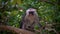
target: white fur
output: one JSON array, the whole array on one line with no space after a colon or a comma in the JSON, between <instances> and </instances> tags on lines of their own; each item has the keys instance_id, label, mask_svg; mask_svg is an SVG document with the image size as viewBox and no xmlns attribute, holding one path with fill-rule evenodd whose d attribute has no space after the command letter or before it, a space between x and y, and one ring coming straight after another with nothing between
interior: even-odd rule
<instances>
[{"instance_id":1,"label":"white fur","mask_svg":"<svg viewBox=\"0 0 60 34\"><path fill-rule=\"evenodd\" d=\"M30 11L34 11L34 14L38 16L37 11L36 13L36 9L30 8L27 10L26 11L26 16L28 16Z\"/></svg>"}]
</instances>

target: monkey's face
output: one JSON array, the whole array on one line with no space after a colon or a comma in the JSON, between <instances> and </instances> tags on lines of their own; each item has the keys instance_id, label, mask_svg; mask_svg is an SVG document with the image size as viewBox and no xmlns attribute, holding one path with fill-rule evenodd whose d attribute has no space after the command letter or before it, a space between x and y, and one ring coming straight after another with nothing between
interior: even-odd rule
<instances>
[{"instance_id":1,"label":"monkey's face","mask_svg":"<svg viewBox=\"0 0 60 34\"><path fill-rule=\"evenodd\" d=\"M29 15L34 15L34 12L33 11L29 11Z\"/></svg>"},{"instance_id":2,"label":"monkey's face","mask_svg":"<svg viewBox=\"0 0 60 34\"><path fill-rule=\"evenodd\" d=\"M26 11L26 15L35 15L36 13L36 9L31 8Z\"/></svg>"}]
</instances>

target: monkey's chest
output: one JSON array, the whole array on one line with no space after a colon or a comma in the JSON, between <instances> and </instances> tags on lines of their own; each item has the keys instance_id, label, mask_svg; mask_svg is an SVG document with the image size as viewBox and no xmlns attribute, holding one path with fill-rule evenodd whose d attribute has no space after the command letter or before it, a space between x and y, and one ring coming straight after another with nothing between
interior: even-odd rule
<instances>
[{"instance_id":1,"label":"monkey's chest","mask_svg":"<svg viewBox=\"0 0 60 34\"><path fill-rule=\"evenodd\" d=\"M35 22L35 16L26 16L25 19L25 23L26 27L30 26L34 26Z\"/></svg>"},{"instance_id":2,"label":"monkey's chest","mask_svg":"<svg viewBox=\"0 0 60 34\"><path fill-rule=\"evenodd\" d=\"M35 29L34 28L34 17L28 17L26 27L26 29L31 30Z\"/></svg>"},{"instance_id":3,"label":"monkey's chest","mask_svg":"<svg viewBox=\"0 0 60 34\"><path fill-rule=\"evenodd\" d=\"M28 19L27 20L29 24L32 24L34 22L35 18L33 17L28 17Z\"/></svg>"},{"instance_id":4,"label":"monkey's chest","mask_svg":"<svg viewBox=\"0 0 60 34\"><path fill-rule=\"evenodd\" d=\"M25 23L25 28L29 30L33 30L34 28L35 21L35 17L34 16L30 16L25 18L26 19L25 21L26 25Z\"/></svg>"}]
</instances>

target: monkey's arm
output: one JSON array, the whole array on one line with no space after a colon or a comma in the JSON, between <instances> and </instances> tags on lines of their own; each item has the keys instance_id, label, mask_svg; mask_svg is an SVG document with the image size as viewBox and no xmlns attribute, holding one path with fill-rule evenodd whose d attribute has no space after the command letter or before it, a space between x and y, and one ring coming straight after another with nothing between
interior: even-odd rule
<instances>
[{"instance_id":1,"label":"monkey's arm","mask_svg":"<svg viewBox=\"0 0 60 34\"><path fill-rule=\"evenodd\" d=\"M20 26L18 27L22 29L23 23L24 22L20 21L19 25Z\"/></svg>"},{"instance_id":2,"label":"monkey's arm","mask_svg":"<svg viewBox=\"0 0 60 34\"><path fill-rule=\"evenodd\" d=\"M26 14L22 15L21 20L19 23L20 27L18 27L22 29L24 22L23 24L25 16L25 15Z\"/></svg>"}]
</instances>

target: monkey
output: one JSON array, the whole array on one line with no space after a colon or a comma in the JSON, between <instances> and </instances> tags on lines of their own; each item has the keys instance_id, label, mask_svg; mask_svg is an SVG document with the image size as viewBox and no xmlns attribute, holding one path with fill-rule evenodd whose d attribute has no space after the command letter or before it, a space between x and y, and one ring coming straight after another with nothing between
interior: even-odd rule
<instances>
[{"instance_id":1,"label":"monkey","mask_svg":"<svg viewBox=\"0 0 60 34\"><path fill-rule=\"evenodd\" d=\"M42 24L41 26L40 21L38 15L36 11L36 9L32 8L30 8L26 10L25 14L22 18L20 25L20 28L23 29L31 31L34 31L34 26L37 25L40 27L42 27Z\"/></svg>"}]
</instances>

